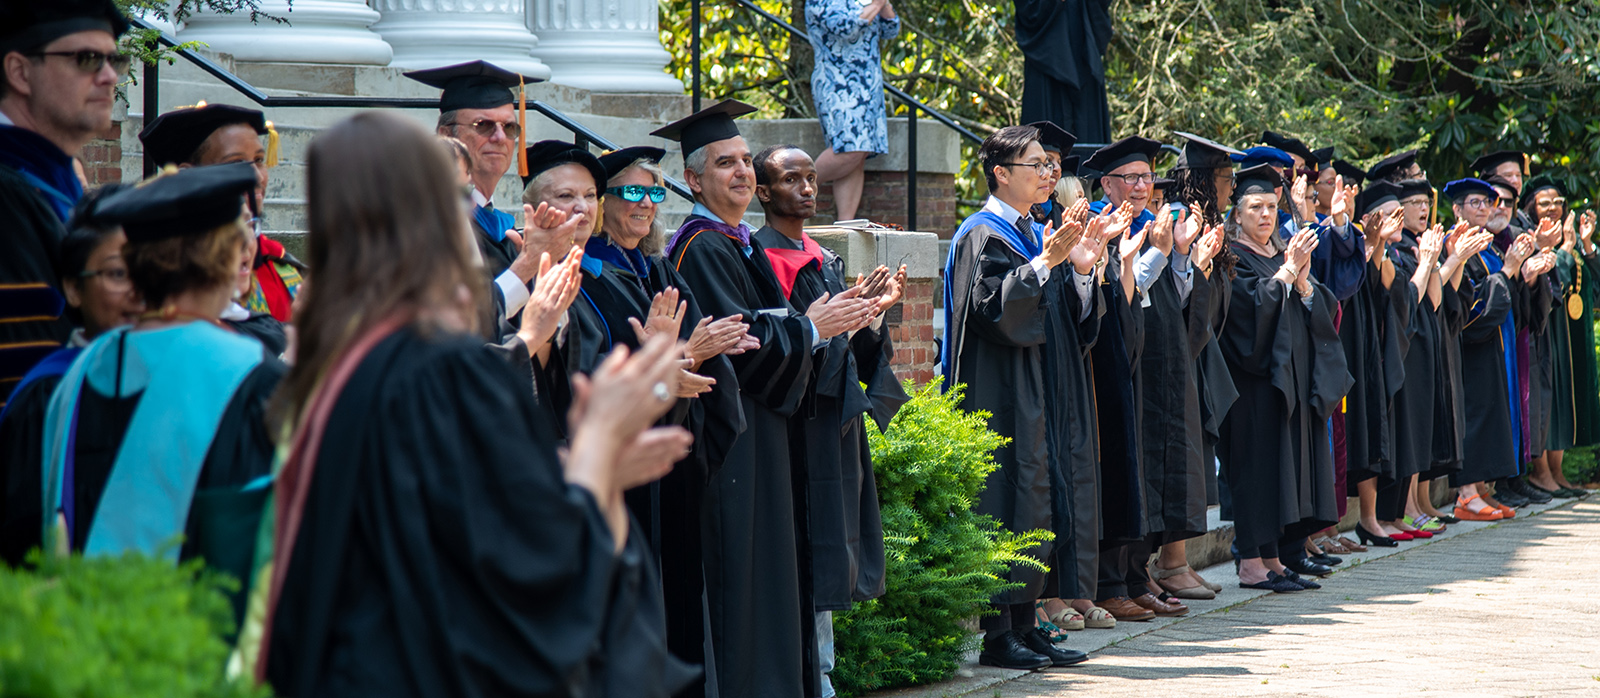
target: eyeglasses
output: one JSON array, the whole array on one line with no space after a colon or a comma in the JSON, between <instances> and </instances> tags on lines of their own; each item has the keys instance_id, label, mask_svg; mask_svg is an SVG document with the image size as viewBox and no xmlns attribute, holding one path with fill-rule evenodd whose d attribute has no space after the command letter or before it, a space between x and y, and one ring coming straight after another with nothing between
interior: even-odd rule
<instances>
[{"instance_id":1,"label":"eyeglasses","mask_svg":"<svg viewBox=\"0 0 1600 698\"><path fill-rule=\"evenodd\" d=\"M1501 198L1492 199L1486 198L1474 197L1463 200L1463 205L1470 209L1480 209L1488 207L1508 207L1512 204L1509 199Z\"/></svg>"},{"instance_id":2,"label":"eyeglasses","mask_svg":"<svg viewBox=\"0 0 1600 698\"><path fill-rule=\"evenodd\" d=\"M662 203L666 197L667 191L663 186L626 185L624 186L607 188L604 193L618 196L629 203L638 203L648 196L652 203Z\"/></svg>"},{"instance_id":3,"label":"eyeglasses","mask_svg":"<svg viewBox=\"0 0 1600 698\"><path fill-rule=\"evenodd\" d=\"M84 73L92 74L97 72L108 63L119 76L128 74L132 59L131 55L122 52L108 53L90 50L82 50L73 52L49 52L41 51L28 53L28 55L66 57L74 59L77 69Z\"/></svg>"},{"instance_id":4,"label":"eyeglasses","mask_svg":"<svg viewBox=\"0 0 1600 698\"><path fill-rule=\"evenodd\" d=\"M126 288L130 282L127 269L123 268L113 268L98 270L87 270L80 273L79 278L86 279L100 277L107 286L113 288Z\"/></svg>"},{"instance_id":5,"label":"eyeglasses","mask_svg":"<svg viewBox=\"0 0 1600 698\"><path fill-rule=\"evenodd\" d=\"M997 163L1001 166L1012 167L1032 167L1039 176L1045 176L1054 170L1059 169L1059 165L1048 161L1034 163Z\"/></svg>"},{"instance_id":6,"label":"eyeglasses","mask_svg":"<svg viewBox=\"0 0 1600 698\"><path fill-rule=\"evenodd\" d=\"M499 122L481 119L468 124L452 123L451 126L459 127L463 126L470 127L480 136L491 139L495 134L497 129L503 131L508 140L520 140L522 130L520 124L515 121Z\"/></svg>"},{"instance_id":7,"label":"eyeglasses","mask_svg":"<svg viewBox=\"0 0 1600 698\"><path fill-rule=\"evenodd\" d=\"M1402 200L1400 203L1405 206L1420 206L1425 207L1430 204L1430 199L1426 197L1415 197Z\"/></svg>"},{"instance_id":8,"label":"eyeglasses","mask_svg":"<svg viewBox=\"0 0 1600 698\"><path fill-rule=\"evenodd\" d=\"M1551 199L1537 200L1542 205L1548 206L1551 205L1561 206L1566 203L1566 199L1562 197L1556 197Z\"/></svg>"},{"instance_id":9,"label":"eyeglasses","mask_svg":"<svg viewBox=\"0 0 1600 698\"><path fill-rule=\"evenodd\" d=\"M1132 186L1142 183L1149 184L1153 183L1156 175L1152 172L1146 172L1144 173L1136 173L1117 175L1104 175L1108 177L1120 179L1127 185Z\"/></svg>"}]
</instances>

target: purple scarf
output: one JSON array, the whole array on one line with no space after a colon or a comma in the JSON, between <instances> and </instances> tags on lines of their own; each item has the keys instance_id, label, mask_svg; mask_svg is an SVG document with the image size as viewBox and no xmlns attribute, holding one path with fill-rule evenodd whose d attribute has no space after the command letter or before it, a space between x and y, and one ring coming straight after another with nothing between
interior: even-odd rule
<instances>
[{"instance_id":1,"label":"purple scarf","mask_svg":"<svg viewBox=\"0 0 1600 698\"><path fill-rule=\"evenodd\" d=\"M736 226L730 225L714 219L691 214L667 242L666 253L667 257L672 257L678 248L681 242L688 242L684 239L697 233L709 230L720 233L739 242L742 247L750 247L751 229L742 223Z\"/></svg>"}]
</instances>

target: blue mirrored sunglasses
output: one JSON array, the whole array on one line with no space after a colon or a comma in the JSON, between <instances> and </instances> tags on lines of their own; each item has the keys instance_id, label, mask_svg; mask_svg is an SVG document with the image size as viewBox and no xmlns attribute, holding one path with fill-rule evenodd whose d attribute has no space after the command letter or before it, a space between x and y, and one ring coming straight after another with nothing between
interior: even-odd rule
<instances>
[{"instance_id":1,"label":"blue mirrored sunglasses","mask_svg":"<svg viewBox=\"0 0 1600 698\"><path fill-rule=\"evenodd\" d=\"M628 185L624 186L607 188L605 193L618 196L627 202L636 203L642 201L647 195L652 202L659 204L666 198L667 191L664 187L658 186Z\"/></svg>"}]
</instances>

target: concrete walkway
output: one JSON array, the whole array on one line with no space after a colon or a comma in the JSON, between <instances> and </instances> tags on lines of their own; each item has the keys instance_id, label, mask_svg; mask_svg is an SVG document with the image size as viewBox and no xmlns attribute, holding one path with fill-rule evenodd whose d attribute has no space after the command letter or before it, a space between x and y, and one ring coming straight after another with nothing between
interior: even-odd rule
<instances>
[{"instance_id":1,"label":"concrete walkway","mask_svg":"<svg viewBox=\"0 0 1600 698\"><path fill-rule=\"evenodd\" d=\"M1316 591L1278 595L1238 590L1231 564L1204 570L1204 576L1226 586L1215 602L1192 602L1189 617L1152 623L1120 623L1115 631L1076 631L1066 645L1093 652L1089 663L1031 674L969 665L954 682L877 695L928 698L951 696L1010 698L1065 695L1120 696L1345 696L1368 695L1497 697L1502 696L1600 696L1600 497L1524 509L1516 520L1492 524L1463 522L1434 540L1352 556Z\"/></svg>"}]
</instances>

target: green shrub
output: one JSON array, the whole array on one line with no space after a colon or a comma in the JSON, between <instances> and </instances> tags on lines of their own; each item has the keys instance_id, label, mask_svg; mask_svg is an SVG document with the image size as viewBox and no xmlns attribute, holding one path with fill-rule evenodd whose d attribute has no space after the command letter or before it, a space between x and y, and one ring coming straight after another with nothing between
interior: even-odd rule
<instances>
[{"instance_id":1,"label":"green shrub","mask_svg":"<svg viewBox=\"0 0 1600 698\"><path fill-rule=\"evenodd\" d=\"M98 698L267 696L271 691L224 679L224 666L231 648L222 640L233 624L230 606L223 592L237 582L203 570L198 560L175 567L168 561L131 554L119 557L43 559L34 554L39 570L12 569L0 563L0 696Z\"/></svg>"},{"instance_id":2,"label":"green shrub","mask_svg":"<svg viewBox=\"0 0 1600 698\"><path fill-rule=\"evenodd\" d=\"M997 467L990 454L1008 440L987 428L987 412L965 413L958 408L963 386L941 395L938 380L918 390L907 384L911 396L884 433L868 429L885 534L887 565L886 594L835 616L835 668L830 675L838 693L846 697L878 689L936 682L952 677L974 641L962 621L992 612L987 602L993 595L1015 586L999 577L1012 565L1043 566L1022 552L1054 537L1049 531L1037 530L1019 534L1005 530L991 517L972 512L988 475Z\"/></svg>"}]
</instances>

